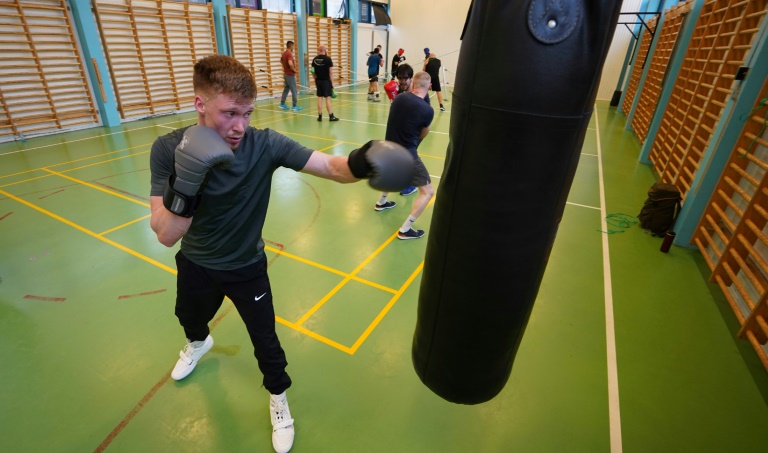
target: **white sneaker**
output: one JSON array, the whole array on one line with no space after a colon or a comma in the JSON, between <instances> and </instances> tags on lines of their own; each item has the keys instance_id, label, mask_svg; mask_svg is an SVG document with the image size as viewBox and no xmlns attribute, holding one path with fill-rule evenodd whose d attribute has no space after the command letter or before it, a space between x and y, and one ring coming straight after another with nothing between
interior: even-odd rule
<instances>
[{"instance_id":1,"label":"white sneaker","mask_svg":"<svg viewBox=\"0 0 768 453\"><path fill-rule=\"evenodd\" d=\"M196 341L190 342L188 339L186 345L182 351L180 351L180 358L177 362L171 374L172 378L177 381L186 378L194 369L198 361L204 354L210 350L214 343L212 338L209 334L204 341Z\"/></svg>"},{"instance_id":2,"label":"white sneaker","mask_svg":"<svg viewBox=\"0 0 768 453\"><path fill-rule=\"evenodd\" d=\"M273 426L272 441L273 447L277 453L287 453L291 448L293 443L295 431L294 430L294 421L291 416L287 401L286 393L284 392L279 395L270 395L270 408L271 422Z\"/></svg>"}]
</instances>

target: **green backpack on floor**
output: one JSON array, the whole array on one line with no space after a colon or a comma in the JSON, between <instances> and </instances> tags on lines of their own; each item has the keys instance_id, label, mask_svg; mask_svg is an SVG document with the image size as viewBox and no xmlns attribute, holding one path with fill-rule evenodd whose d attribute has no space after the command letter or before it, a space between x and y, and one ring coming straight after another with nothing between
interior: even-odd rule
<instances>
[{"instance_id":1,"label":"green backpack on floor","mask_svg":"<svg viewBox=\"0 0 768 453\"><path fill-rule=\"evenodd\" d=\"M681 194L676 185L659 182L655 182L648 191L648 196L638 216L638 219L642 228L650 231L653 236L664 236L666 232L671 230L673 226L681 208Z\"/></svg>"}]
</instances>

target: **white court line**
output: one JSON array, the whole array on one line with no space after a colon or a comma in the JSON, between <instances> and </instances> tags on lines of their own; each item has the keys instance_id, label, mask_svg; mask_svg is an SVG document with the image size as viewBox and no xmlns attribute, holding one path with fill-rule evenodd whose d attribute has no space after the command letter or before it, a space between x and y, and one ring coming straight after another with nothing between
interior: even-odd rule
<instances>
[{"instance_id":1,"label":"white court line","mask_svg":"<svg viewBox=\"0 0 768 453\"><path fill-rule=\"evenodd\" d=\"M362 121L340 118L340 121L345 122L343 121L350 122L364 124L386 127L386 124L366 122ZM284 111L279 109L256 108L256 110L275 112ZM449 133L430 130L430 133L436 134L449 135ZM298 114L292 114L298 116L302 116L317 117L313 114L304 114L300 113Z\"/></svg>"},{"instance_id":2,"label":"white court line","mask_svg":"<svg viewBox=\"0 0 768 453\"><path fill-rule=\"evenodd\" d=\"M608 234L601 234L602 241L603 268L606 333L608 389L609 417L609 426L611 453L622 453L622 447L620 409L615 333L610 262ZM599 182L601 219L601 229L607 232L605 193L598 119L597 114L597 107L595 104L595 111L597 143Z\"/></svg>"},{"instance_id":3,"label":"white court line","mask_svg":"<svg viewBox=\"0 0 768 453\"><path fill-rule=\"evenodd\" d=\"M582 153L580 154L582 155L596 157L598 157L598 154Z\"/></svg>"},{"instance_id":4,"label":"white court line","mask_svg":"<svg viewBox=\"0 0 768 453\"><path fill-rule=\"evenodd\" d=\"M179 128L177 128L161 125L157 125L157 127L159 127L175 130Z\"/></svg>"},{"instance_id":5,"label":"white court line","mask_svg":"<svg viewBox=\"0 0 768 453\"><path fill-rule=\"evenodd\" d=\"M581 207L598 210L601 210L601 208L587 205L570 202L566 202L566 204L574 206Z\"/></svg>"},{"instance_id":6,"label":"white court line","mask_svg":"<svg viewBox=\"0 0 768 453\"><path fill-rule=\"evenodd\" d=\"M4 153L0 153L0 157L3 156L23 152L63 145L67 144L91 139L101 137L131 132L154 127L167 127L161 124L173 124L185 120L179 119L176 120L156 125L148 126L110 133L91 136L79 139L61 142L29 148Z\"/></svg>"}]
</instances>

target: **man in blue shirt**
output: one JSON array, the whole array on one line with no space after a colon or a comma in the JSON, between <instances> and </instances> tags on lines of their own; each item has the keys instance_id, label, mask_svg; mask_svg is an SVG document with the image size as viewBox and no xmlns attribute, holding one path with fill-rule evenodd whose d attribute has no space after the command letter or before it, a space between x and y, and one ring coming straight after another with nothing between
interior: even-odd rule
<instances>
[{"instance_id":1,"label":"man in blue shirt","mask_svg":"<svg viewBox=\"0 0 768 453\"><path fill-rule=\"evenodd\" d=\"M381 56L379 48L376 48L369 57L367 63L368 68L369 84L368 100L372 100L374 102L380 102L378 88L378 80L379 68L383 66L383 57Z\"/></svg>"}]
</instances>

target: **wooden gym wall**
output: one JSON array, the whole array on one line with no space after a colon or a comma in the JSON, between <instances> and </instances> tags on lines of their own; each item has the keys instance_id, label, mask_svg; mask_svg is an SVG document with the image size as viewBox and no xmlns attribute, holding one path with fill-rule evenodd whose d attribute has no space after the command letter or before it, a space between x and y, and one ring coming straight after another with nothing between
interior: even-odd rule
<instances>
[{"instance_id":1,"label":"wooden gym wall","mask_svg":"<svg viewBox=\"0 0 768 453\"><path fill-rule=\"evenodd\" d=\"M194 97L192 87L192 71L194 63L200 58L217 53L211 3L204 5L168 1L114 0L94 0L94 8L120 114L123 119L160 113L168 113L192 108Z\"/></svg>"},{"instance_id":2,"label":"wooden gym wall","mask_svg":"<svg viewBox=\"0 0 768 453\"><path fill-rule=\"evenodd\" d=\"M24 138L24 134L53 132L86 126L94 126L100 123L68 8L64 0L17 0L13 1L0 1L0 67L0 139Z\"/></svg>"},{"instance_id":3,"label":"wooden gym wall","mask_svg":"<svg viewBox=\"0 0 768 453\"><path fill-rule=\"evenodd\" d=\"M283 89L283 73L280 60L287 41L291 40L297 43L297 22L296 15L263 10L240 9L228 7L229 27L233 56L252 71L257 84L259 97L271 97L281 94ZM299 64L298 55L294 54L297 68ZM301 84L298 72L297 74L297 84Z\"/></svg>"},{"instance_id":4,"label":"wooden gym wall","mask_svg":"<svg viewBox=\"0 0 768 453\"><path fill-rule=\"evenodd\" d=\"M659 98L665 78L666 71L673 52L676 47L678 36L684 22L693 5L693 0L689 0L684 3L676 5L665 11L661 29L657 31L655 49L649 61L648 71L640 93L631 125L640 142L644 142L646 138L650 124L656 110Z\"/></svg>"},{"instance_id":5,"label":"wooden gym wall","mask_svg":"<svg viewBox=\"0 0 768 453\"><path fill-rule=\"evenodd\" d=\"M634 62L621 108L625 115L629 114L637 91L644 67L647 61L653 37L652 33L644 29L642 35ZM655 33L656 28L658 21L658 17L654 17L646 22L649 29Z\"/></svg>"},{"instance_id":6,"label":"wooden gym wall","mask_svg":"<svg viewBox=\"0 0 768 453\"><path fill-rule=\"evenodd\" d=\"M699 164L718 123L727 100L731 96L737 71L743 65L766 13L766 0L707 0L703 6L670 98L651 148L649 157L662 181L676 184L684 198L690 187Z\"/></svg>"},{"instance_id":7,"label":"wooden gym wall","mask_svg":"<svg viewBox=\"0 0 768 453\"><path fill-rule=\"evenodd\" d=\"M750 342L768 371L768 355L764 346L768 338L768 233L768 137L766 126L768 119L768 80L766 80L750 114L696 230L693 241L699 248L712 272L710 280L719 284L742 327L738 335Z\"/></svg>"},{"instance_id":8,"label":"wooden gym wall","mask_svg":"<svg viewBox=\"0 0 768 453\"><path fill-rule=\"evenodd\" d=\"M347 23L334 23L334 19L323 17L312 16L307 19L308 54L310 66L313 58L318 55L317 50L318 46L324 43L327 47L327 53L334 63L334 76L332 82L335 87L350 84L351 76L351 25ZM308 84L315 90L314 79Z\"/></svg>"}]
</instances>

